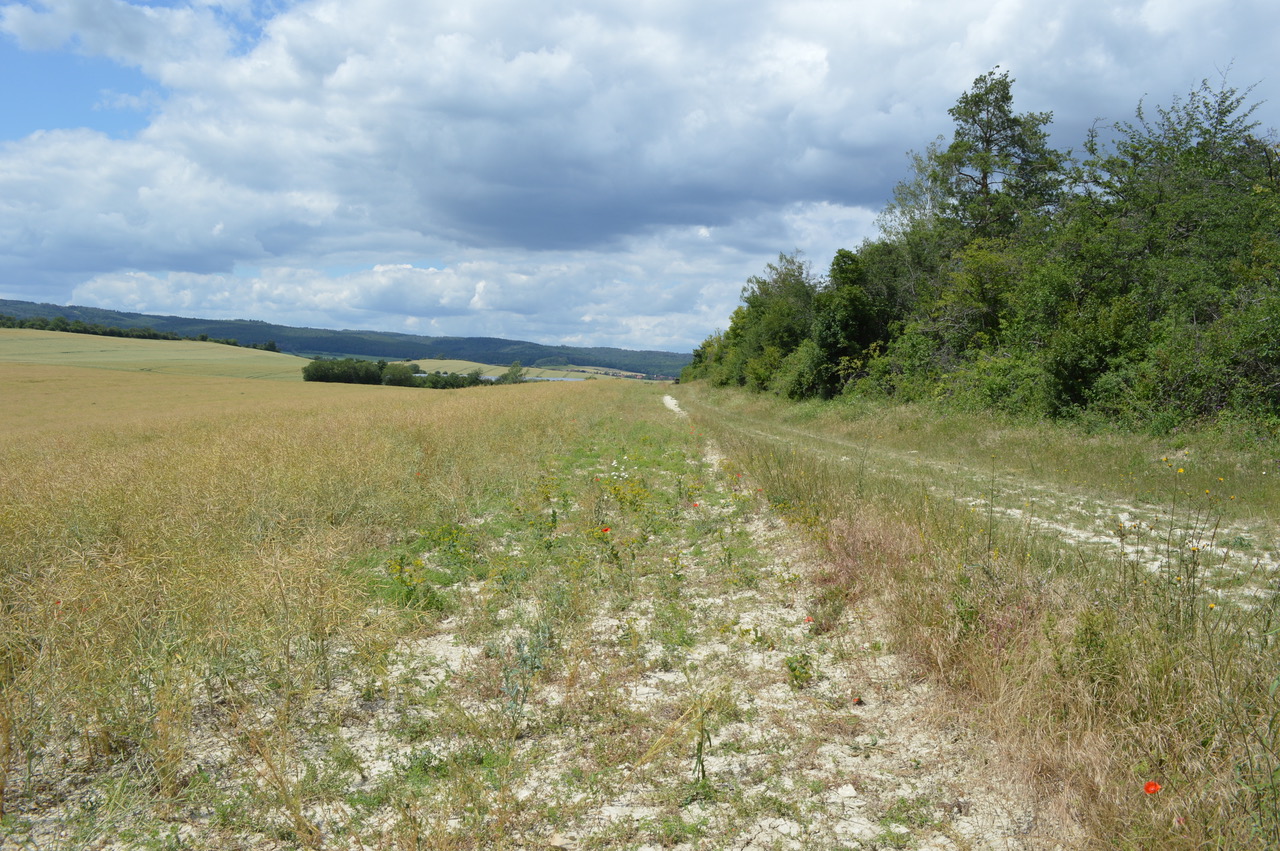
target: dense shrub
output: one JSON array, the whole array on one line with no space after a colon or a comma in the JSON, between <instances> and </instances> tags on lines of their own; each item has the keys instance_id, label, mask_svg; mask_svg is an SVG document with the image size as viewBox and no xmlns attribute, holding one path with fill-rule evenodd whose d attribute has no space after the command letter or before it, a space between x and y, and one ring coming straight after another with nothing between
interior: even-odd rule
<instances>
[{"instance_id":1,"label":"dense shrub","mask_svg":"<svg viewBox=\"0 0 1280 851\"><path fill-rule=\"evenodd\" d=\"M831 384L829 377L834 368L824 359L816 342L811 339L806 339L784 359L769 385L772 391L788 398L795 399L828 395L827 390Z\"/></svg>"},{"instance_id":2,"label":"dense shrub","mask_svg":"<svg viewBox=\"0 0 1280 851\"><path fill-rule=\"evenodd\" d=\"M413 387L420 386L414 366L406 363L393 363L388 365L382 370L381 383L385 385Z\"/></svg>"},{"instance_id":3,"label":"dense shrub","mask_svg":"<svg viewBox=\"0 0 1280 851\"><path fill-rule=\"evenodd\" d=\"M334 360L315 360L303 368L304 381L352 383L361 384L382 384L382 371L377 363L361 360L347 358Z\"/></svg>"},{"instance_id":4,"label":"dense shrub","mask_svg":"<svg viewBox=\"0 0 1280 851\"><path fill-rule=\"evenodd\" d=\"M825 276L815 275L798 255L784 255L748 281L728 329L703 341L682 377L798 398L871 393L905 400L934 399L1031 415L1097 420L1144 431L1165 432L1189 421L1280 417L1280 209L1280 145L1257 134L1246 92L1204 84L1154 114L1140 105L1134 121L1114 124L1107 145L1090 133L1079 162L1047 147L1048 113L1014 113L1009 75L993 71L978 78L950 112L957 125L951 145L934 144L912 158L916 174L899 185L881 220L881 235L854 251L838 250Z\"/></svg>"}]
</instances>

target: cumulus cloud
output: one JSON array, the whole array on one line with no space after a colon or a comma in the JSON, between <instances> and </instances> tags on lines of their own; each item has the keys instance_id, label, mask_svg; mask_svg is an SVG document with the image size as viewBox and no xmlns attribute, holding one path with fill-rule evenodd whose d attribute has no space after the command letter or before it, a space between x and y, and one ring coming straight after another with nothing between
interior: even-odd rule
<instances>
[{"instance_id":1,"label":"cumulus cloud","mask_svg":"<svg viewBox=\"0 0 1280 851\"><path fill-rule=\"evenodd\" d=\"M905 153L950 130L946 110L976 76L999 64L1013 72L1018 109L1053 110L1060 146L1078 146L1093 118L1126 119L1144 93L1164 102L1235 59L1232 83L1246 86L1266 74L1279 26L1267 0L1123 0L1110 4L974 0L863 5L826 0L548 2L401 3L396 0L308 0L281 7L252 0L207 0L161 7L116 0L31 0L0 6L0 31L27 50L69 50L138 68L155 83L150 124L130 139L56 127L0 146L0 285L9 295L162 312L182 311L334 326L419 328L424 333L479 333L535 339L688 348L728 318L744 280L780 252L801 248L818 267L873 232L875 215L905 171Z\"/></svg>"},{"instance_id":2,"label":"cumulus cloud","mask_svg":"<svg viewBox=\"0 0 1280 851\"><path fill-rule=\"evenodd\" d=\"M532 262L522 252L496 252L486 261L460 261L444 268L398 263L341 273L291 267L264 267L251 274L146 273L134 271L98 274L73 289L72 302L149 313L176 313L214 318L274 317L286 312L294 323L324 327L375 328L433 335L498 336L582 345L626 345L632 347L683 349L702 338L731 312L743 280L758 271L755 258L741 253L732 259L719 252L711 262L686 249L705 239L691 228L682 233L666 233L636 240L612 252L563 252ZM728 283L721 279L727 264L734 268ZM797 212L795 220L810 221Z\"/></svg>"},{"instance_id":3,"label":"cumulus cloud","mask_svg":"<svg viewBox=\"0 0 1280 851\"><path fill-rule=\"evenodd\" d=\"M123 64L140 68L164 82L177 69L190 69L196 56L215 60L229 48L227 33L207 8L167 8L136 5L120 0L40 0L34 6L11 4L0 10L0 28L10 33L26 46L38 49L51 49L69 45L87 54L107 57Z\"/></svg>"}]
</instances>

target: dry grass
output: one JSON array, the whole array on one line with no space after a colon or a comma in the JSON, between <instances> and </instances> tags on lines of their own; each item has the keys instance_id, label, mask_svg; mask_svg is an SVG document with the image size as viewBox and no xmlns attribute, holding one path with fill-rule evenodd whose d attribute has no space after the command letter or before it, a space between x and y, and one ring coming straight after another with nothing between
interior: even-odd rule
<instances>
[{"instance_id":1,"label":"dry grass","mask_svg":"<svg viewBox=\"0 0 1280 851\"><path fill-rule=\"evenodd\" d=\"M125 757L164 794L172 795L192 779L184 763L184 743L193 714L220 713L269 769L272 764L260 724L287 731L290 712L347 660L377 658L404 626L402 617L383 617L370 607L368 576L347 568L352 559L418 528L455 521L484 506L491 494L516 495L533 479L539 460L596 419L588 409L569 414L564 387L546 385L455 393L167 377L5 365L6 387L12 387L0 426L0 473L5 501L0 510L0 599L4 615L0 641L0 778L23 757L60 751L66 765L85 767Z\"/></svg>"},{"instance_id":2,"label":"dry grass","mask_svg":"<svg viewBox=\"0 0 1280 851\"><path fill-rule=\"evenodd\" d=\"M1273 446L1247 452L1204 434L1187 436L1178 456L1141 438L1112 439L971 417L945 418L926 409L796 407L682 387L682 401L729 456L762 481L773 502L823 538L832 556L821 594L833 623L846 600L869 599L893 614L893 646L949 691L958 716L986 726L1003 745L1011 770L1019 771L1051 807L1071 816L1100 848L1263 848L1280 844L1280 714L1276 600L1265 545L1274 535ZM1064 539L1059 532L1071 525L1065 495L1092 504L1112 526L1111 538ZM1216 540L1234 519L1265 543L1249 550L1261 566L1247 583L1233 575L1250 567ZM1115 533L1113 506L1119 499L1143 507L1145 549ZM1024 499L1023 479L1040 488L1040 513L1007 513L1001 503ZM1235 501L1218 495L1221 487L1243 496Z\"/></svg>"},{"instance_id":3,"label":"dry grass","mask_svg":"<svg viewBox=\"0 0 1280 851\"><path fill-rule=\"evenodd\" d=\"M0 840L58 847L512 848L572 830L578 847L788 844L792 829L818 845L909 844L930 836L983 845L944 804L954 789L908 760L893 764L854 699L879 689L887 704L913 688L885 671L855 611L883 611L891 650L947 690L935 710L983 726L1002 743L1004 766L1102 848L1263 848L1280 843L1276 620L1270 563L1275 513L1272 458L1197 434L1175 447L972 419L936 421L926 409L788 407L681 387L694 427L661 407L656 388L625 381L428 391L0 363L7 403L0 412L0 791ZM760 548L769 515L764 498L826 549L825 566L805 575ZM706 432L728 458L717 473L700 461ZM1043 521L1096 524L1069 542ZM1260 566L1250 583L1232 578L1242 553ZM1115 528L1122 506L1146 525Z\"/></svg>"},{"instance_id":4,"label":"dry grass","mask_svg":"<svg viewBox=\"0 0 1280 851\"><path fill-rule=\"evenodd\" d=\"M703 436L660 403L656 387L625 381L434 391L5 367L24 403L0 414L0 541L0 767L9 813L0 820L0 847L451 849L571 847L902 847L947 841L959 847L1041 847L1025 831L1026 803L1002 790L975 797L990 773L966 759L965 737L929 738L918 721L921 692L846 604L854 591L875 598L865 562L886 576L930 552L894 525L851 539L813 586L802 554L756 488L785 489L785 463L755 479L704 462ZM798 477L787 508L815 528L822 514L806 504L827 488L819 477ZM57 410L57 416L30 414L28 403Z\"/></svg>"}]
</instances>

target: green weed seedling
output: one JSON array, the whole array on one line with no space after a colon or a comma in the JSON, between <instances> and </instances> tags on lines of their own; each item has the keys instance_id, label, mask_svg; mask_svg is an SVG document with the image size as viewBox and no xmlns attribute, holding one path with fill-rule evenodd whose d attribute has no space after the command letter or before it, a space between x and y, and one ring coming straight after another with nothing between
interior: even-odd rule
<instances>
[{"instance_id":1,"label":"green weed seedling","mask_svg":"<svg viewBox=\"0 0 1280 851\"><path fill-rule=\"evenodd\" d=\"M793 689L800 690L808 687L813 681L817 675L817 671L815 661L809 652L787 656L784 660L784 665L787 671L789 683Z\"/></svg>"},{"instance_id":2,"label":"green weed seedling","mask_svg":"<svg viewBox=\"0 0 1280 851\"><path fill-rule=\"evenodd\" d=\"M543 668L552 645L552 627L544 620L539 620L527 636L517 638L511 650L506 654L501 691L504 698L503 711L507 718L511 734L515 734L522 719L535 677Z\"/></svg>"},{"instance_id":3,"label":"green weed seedling","mask_svg":"<svg viewBox=\"0 0 1280 851\"><path fill-rule=\"evenodd\" d=\"M882 829L876 840L890 848L912 848L917 844L914 831L934 826L937 822L934 804L926 795L912 798L898 797L887 809L879 821Z\"/></svg>"}]
</instances>

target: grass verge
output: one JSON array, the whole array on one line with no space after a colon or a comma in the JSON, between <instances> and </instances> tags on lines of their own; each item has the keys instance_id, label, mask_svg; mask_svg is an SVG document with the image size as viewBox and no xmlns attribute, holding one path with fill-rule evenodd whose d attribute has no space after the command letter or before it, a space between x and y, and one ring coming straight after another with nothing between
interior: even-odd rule
<instances>
[{"instance_id":1,"label":"grass verge","mask_svg":"<svg viewBox=\"0 0 1280 851\"><path fill-rule=\"evenodd\" d=\"M984 723L1003 744L1009 763L1045 798L1083 826L1098 848L1259 848L1280 845L1280 677L1273 567L1275 446L1242 449L1206 433L1183 435L1174 447L1139 438L1106 437L915 407L795 406L694 386L680 388L681 402L731 459L762 484L771 502L825 541L831 564L822 580L823 621L835 624L850 600L871 599L892 615L892 644L947 689L963 717Z\"/></svg>"}]
</instances>

